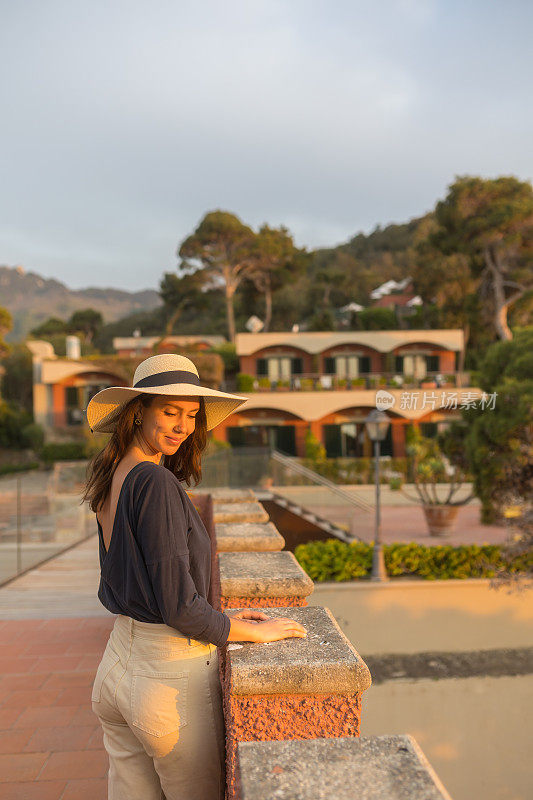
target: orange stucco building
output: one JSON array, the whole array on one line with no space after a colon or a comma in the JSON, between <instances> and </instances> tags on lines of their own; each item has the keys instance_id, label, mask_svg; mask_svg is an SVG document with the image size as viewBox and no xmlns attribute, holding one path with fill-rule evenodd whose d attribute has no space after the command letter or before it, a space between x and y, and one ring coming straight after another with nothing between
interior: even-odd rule
<instances>
[{"instance_id":1,"label":"orange stucco building","mask_svg":"<svg viewBox=\"0 0 533 800\"><path fill-rule=\"evenodd\" d=\"M460 415L462 401L471 402L481 396L481 389L469 386L469 375L458 371L464 347L462 330L391 331L271 333L238 334L235 341L241 371L253 384L247 392L227 381L220 387L248 397L248 403L213 430L212 435L235 446L271 446L293 456L305 456L305 434L309 429L325 447L328 457L358 457L371 455L371 443L367 436L364 421L369 412L376 407L376 395L384 390L388 396L387 412L392 423L382 449L383 455L404 457L406 425L420 425L424 435L432 436ZM95 392L109 385L126 385L124 379L114 372L78 358L58 358L49 343L28 341L34 360L34 418L52 436L74 434L85 424L85 408Z\"/></svg>"}]
</instances>

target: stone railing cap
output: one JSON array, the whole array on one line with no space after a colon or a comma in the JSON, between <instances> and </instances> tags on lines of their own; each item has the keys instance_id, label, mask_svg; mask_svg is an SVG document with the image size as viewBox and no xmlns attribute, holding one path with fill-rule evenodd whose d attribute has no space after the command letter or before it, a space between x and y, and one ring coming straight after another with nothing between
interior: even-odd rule
<instances>
[{"instance_id":1,"label":"stone railing cap","mask_svg":"<svg viewBox=\"0 0 533 800\"><path fill-rule=\"evenodd\" d=\"M262 523L245 523L216 523L215 528L217 550L220 552L281 551L284 546L285 541L272 522Z\"/></svg>"},{"instance_id":2,"label":"stone railing cap","mask_svg":"<svg viewBox=\"0 0 533 800\"><path fill-rule=\"evenodd\" d=\"M293 637L265 644L255 643L230 643L227 647L227 657L231 670L231 691L238 695L277 694L351 694L365 691L371 684L371 676L367 665L341 630L329 609L322 607L261 608L268 617L283 617L295 620L306 628L307 638Z\"/></svg>"},{"instance_id":3,"label":"stone railing cap","mask_svg":"<svg viewBox=\"0 0 533 800\"><path fill-rule=\"evenodd\" d=\"M301 567L292 553L285 551L280 552L224 552L219 554L219 565L221 597L249 597L253 598L280 597L306 597L314 591L314 583Z\"/></svg>"},{"instance_id":4,"label":"stone railing cap","mask_svg":"<svg viewBox=\"0 0 533 800\"><path fill-rule=\"evenodd\" d=\"M227 502L214 504L214 523L227 522L267 522L269 519L269 515L261 504L257 502L243 502L235 503Z\"/></svg>"},{"instance_id":5,"label":"stone railing cap","mask_svg":"<svg viewBox=\"0 0 533 800\"><path fill-rule=\"evenodd\" d=\"M324 797L340 800L452 800L414 738L407 734L356 738L352 737L282 741L238 742L238 755L242 800L313 800Z\"/></svg>"},{"instance_id":6,"label":"stone railing cap","mask_svg":"<svg viewBox=\"0 0 533 800\"><path fill-rule=\"evenodd\" d=\"M256 499L256 495L252 489L234 489L225 487L223 488L219 488L206 490L206 493L211 494L214 504L229 503L254 502Z\"/></svg>"}]
</instances>

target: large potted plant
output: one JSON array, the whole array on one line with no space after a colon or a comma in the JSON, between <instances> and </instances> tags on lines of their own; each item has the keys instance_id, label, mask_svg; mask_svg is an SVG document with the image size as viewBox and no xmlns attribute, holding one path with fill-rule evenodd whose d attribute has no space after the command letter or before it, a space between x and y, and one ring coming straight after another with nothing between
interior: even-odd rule
<instances>
[{"instance_id":1,"label":"large potted plant","mask_svg":"<svg viewBox=\"0 0 533 800\"><path fill-rule=\"evenodd\" d=\"M467 497L457 498L466 480L466 469L456 458L452 464L437 440L424 437L415 429L409 429L406 448L412 480L425 516L430 536L445 536L454 532L459 508L472 500L475 495L472 491ZM401 492L411 499L418 499L411 497L402 487Z\"/></svg>"}]
</instances>

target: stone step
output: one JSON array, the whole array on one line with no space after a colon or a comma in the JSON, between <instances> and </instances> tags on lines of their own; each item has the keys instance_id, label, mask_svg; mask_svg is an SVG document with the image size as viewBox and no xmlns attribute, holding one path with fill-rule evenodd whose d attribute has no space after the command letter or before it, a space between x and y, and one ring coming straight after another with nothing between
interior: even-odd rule
<instances>
[{"instance_id":1,"label":"stone step","mask_svg":"<svg viewBox=\"0 0 533 800\"><path fill-rule=\"evenodd\" d=\"M277 493L269 491L261 491L256 491L257 500L269 500L275 503L279 506L311 523L329 535L333 536L345 542L352 542L353 538L347 533L347 531L322 517L315 512L311 511L298 503Z\"/></svg>"}]
</instances>

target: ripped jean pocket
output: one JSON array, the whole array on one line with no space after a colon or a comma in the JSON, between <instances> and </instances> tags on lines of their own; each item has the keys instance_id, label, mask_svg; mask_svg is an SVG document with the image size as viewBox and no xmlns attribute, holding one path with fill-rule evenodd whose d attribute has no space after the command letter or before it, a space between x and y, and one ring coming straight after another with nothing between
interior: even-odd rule
<instances>
[{"instance_id":1,"label":"ripped jean pocket","mask_svg":"<svg viewBox=\"0 0 533 800\"><path fill-rule=\"evenodd\" d=\"M187 702L189 677L186 672L141 672L135 671L132 676L131 693L131 704L132 724L143 731L157 737L165 736L178 730L187 724Z\"/></svg>"}]
</instances>

